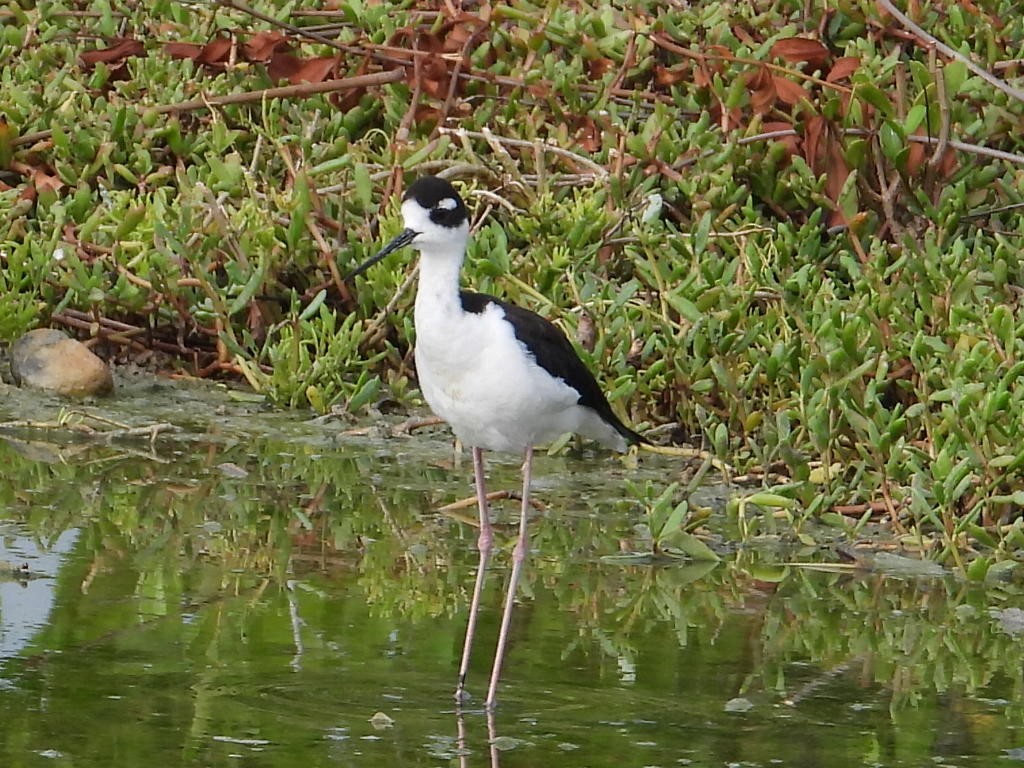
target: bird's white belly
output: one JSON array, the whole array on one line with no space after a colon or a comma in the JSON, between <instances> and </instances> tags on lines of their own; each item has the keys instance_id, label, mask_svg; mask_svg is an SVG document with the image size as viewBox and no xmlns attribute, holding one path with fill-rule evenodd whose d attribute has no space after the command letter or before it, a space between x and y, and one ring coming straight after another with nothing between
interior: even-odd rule
<instances>
[{"instance_id":1,"label":"bird's white belly","mask_svg":"<svg viewBox=\"0 0 1024 768\"><path fill-rule=\"evenodd\" d=\"M480 314L463 314L447 323L417 323L416 364L421 391L434 413L449 423L456 436L467 445L492 450L523 450L527 447L577 429L583 409L577 406L578 392L537 365L515 336L512 328L503 318L501 308L493 307Z\"/></svg>"}]
</instances>

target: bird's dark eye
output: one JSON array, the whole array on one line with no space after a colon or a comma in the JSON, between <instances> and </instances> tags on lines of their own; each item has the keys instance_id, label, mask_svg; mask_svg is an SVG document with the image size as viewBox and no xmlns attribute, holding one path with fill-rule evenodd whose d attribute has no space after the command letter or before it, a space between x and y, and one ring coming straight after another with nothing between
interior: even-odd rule
<instances>
[{"instance_id":1,"label":"bird's dark eye","mask_svg":"<svg viewBox=\"0 0 1024 768\"><path fill-rule=\"evenodd\" d=\"M432 207L429 214L432 222L441 226L453 228L459 226L466 217L465 209L460 200L453 198L447 197L442 199Z\"/></svg>"}]
</instances>

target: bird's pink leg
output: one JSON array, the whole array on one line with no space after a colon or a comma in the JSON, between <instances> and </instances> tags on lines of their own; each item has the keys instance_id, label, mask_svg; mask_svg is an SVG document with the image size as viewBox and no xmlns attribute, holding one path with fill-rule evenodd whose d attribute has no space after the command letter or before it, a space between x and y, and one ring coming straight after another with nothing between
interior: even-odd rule
<instances>
[{"instance_id":1,"label":"bird's pink leg","mask_svg":"<svg viewBox=\"0 0 1024 768\"><path fill-rule=\"evenodd\" d=\"M476 489L480 519L480 528L477 544L479 555L478 569L471 602L455 697L459 703L465 698L464 688L470 660L480 601L493 540L493 532L488 509L485 485L482 449L474 447L472 451Z\"/></svg>"},{"instance_id":2,"label":"bird's pink leg","mask_svg":"<svg viewBox=\"0 0 1024 768\"><path fill-rule=\"evenodd\" d=\"M529 491L531 480L533 449L532 446L526 448L523 466L523 484L519 536L513 551L513 565L492 670L486 703L488 709L492 709L496 701L496 692L508 637L508 633L517 586L528 549L528 525Z\"/></svg>"}]
</instances>

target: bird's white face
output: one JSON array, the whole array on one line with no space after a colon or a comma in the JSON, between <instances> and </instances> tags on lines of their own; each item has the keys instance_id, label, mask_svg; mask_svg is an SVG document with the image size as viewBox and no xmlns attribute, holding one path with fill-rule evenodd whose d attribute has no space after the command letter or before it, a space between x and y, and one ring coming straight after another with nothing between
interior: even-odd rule
<instances>
[{"instance_id":1,"label":"bird's white face","mask_svg":"<svg viewBox=\"0 0 1024 768\"><path fill-rule=\"evenodd\" d=\"M403 222L406 228L414 231L418 234L410 243L416 250L451 250L460 256L469 235L469 223L458 200L452 197L444 197L435 203L432 208L426 208L415 198L406 199L402 205Z\"/></svg>"},{"instance_id":2,"label":"bird's white face","mask_svg":"<svg viewBox=\"0 0 1024 768\"><path fill-rule=\"evenodd\" d=\"M448 182L436 177L422 177L410 186L404 197L401 209L405 226L404 230L376 254L350 273L349 279L359 275L394 251L408 245L425 254L460 264L464 255L469 235L469 218L466 208L454 187Z\"/></svg>"}]
</instances>

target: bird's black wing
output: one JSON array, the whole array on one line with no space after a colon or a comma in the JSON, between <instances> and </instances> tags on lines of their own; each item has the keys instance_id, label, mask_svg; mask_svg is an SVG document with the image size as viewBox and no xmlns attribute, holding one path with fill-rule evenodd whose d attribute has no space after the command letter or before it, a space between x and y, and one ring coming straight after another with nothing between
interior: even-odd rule
<instances>
[{"instance_id":1,"label":"bird's black wing","mask_svg":"<svg viewBox=\"0 0 1024 768\"><path fill-rule=\"evenodd\" d=\"M591 408L620 434L629 444L648 443L646 439L622 423L612 410L603 391L566 336L559 328L546 319L531 311L489 295L465 291L460 291L462 310L479 315L492 303L500 307L513 328L516 337L534 357L537 364L551 375L562 380L579 393L578 404Z\"/></svg>"}]
</instances>

